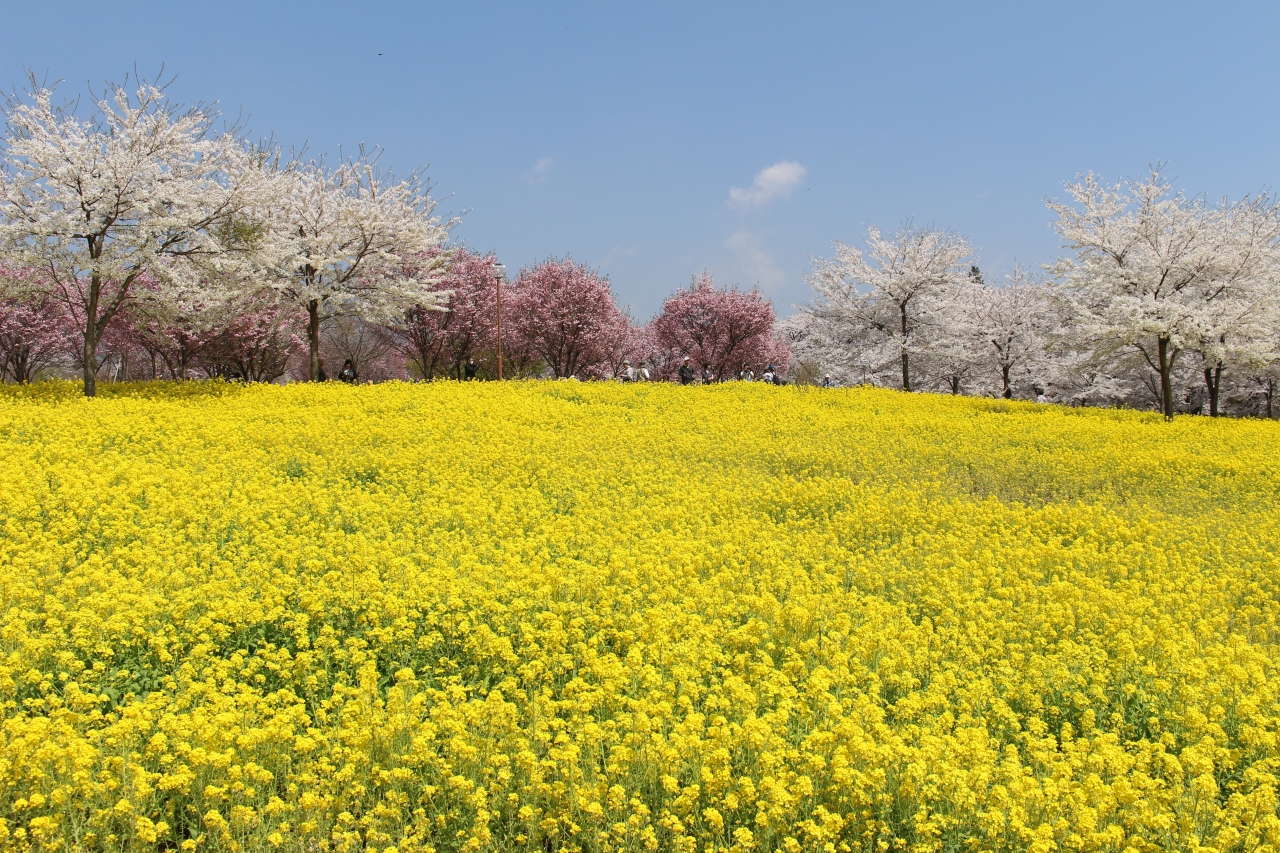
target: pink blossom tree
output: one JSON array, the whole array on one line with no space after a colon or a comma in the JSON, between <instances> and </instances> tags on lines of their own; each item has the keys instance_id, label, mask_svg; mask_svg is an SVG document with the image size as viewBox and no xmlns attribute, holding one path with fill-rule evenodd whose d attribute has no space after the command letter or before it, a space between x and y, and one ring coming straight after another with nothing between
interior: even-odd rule
<instances>
[{"instance_id":1,"label":"pink blossom tree","mask_svg":"<svg viewBox=\"0 0 1280 853\"><path fill-rule=\"evenodd\" d=\"M85 351L81 345L86 317L81 305L50 291L51 276L39 268L0 265L0 343L0 374L11 375L18 382L30 381L38 370L56 363L85 372ZM88 365L89 373L96 376L109 361L116 364L115 376L127 368L130 353L136 352L140 342L130 314L141 303L135 302L130 307L98 326L98 344ZM146 275L140 276L135 288L144 290L152 285ZM73 290L90 286L86 279L78 279L67 285ZM114 293L114 282L103 282L102 293Z\"/></svg>"},{"instance_id":2,"label":"pink blossom tree","mask_svg":"<svg viewBox=\"0 0 1280 853\"><path fill-rule=\"evenodd\" d=\"M134 348L139 349L150 358L152 378L159 378L161 366L171 379L185 379L190 378L207 344L216 334L215 330L203 328L183 316L162 319L144 316L131 317L129 312L121 316L123 328L117 338Z\"/></svg>"},{"instance_id":3,"label":"pink blossom tree","mask_svg":"<svg viewBox=\"0 0 1280 853\"><path fill-rule=\"evenodd\" d=\"M53 363L74 347L75 329L61 305L46 298L24 299L19 297L0 301L0 381L12 380L20 384L30 382L38 370Z\"/></svg>"},{"instance_id":4,"label":"pink blossom tree","mask_svg":"<svg viewBox=\"0 0 1280 853\"><path fill-rule=\"evenodd\" d=\"M602 378L616 378L621 375L625 361L636 367L642 362L653 362L657 347L654 343L651 326L637 324L624 311L623 318L612 328L612 336L606 349L606 358L597 369L587 371L587 375Z\"/></svg>"},{"instance_id":5,"label":"pink blossom tree","mask_svg":"<svg viewBox=\"0 0 1280 853\"><path fill-rule=\"evenodd\" d=\"M297 306L281 303L260 295L250 298L239 306L235 314L207 341L202 356L203 368L209 375L241 379L248 382L271 382L285 374L290 358L306 349L306 343L296 332L306 324L306 314Z\"/></svg>"},{"instance_id":6,"label":"pink blossom tree","mask_svg":"<svg viewBox=\"0 0 1280 853\"><path fill-rule=\"evenodd\" d=\"M523 352L544 362L557 378L607 372L611 353L616 350L621 330L629 321L616 303L607 278L567 258L562 260L550 259L519 273L509 303L509 329L514 351Z\"/></svg>"},{"instance_id":7,"label":"pink blossom tree","mask_svg":"<svg viewBox=\"0 0 1280 853\"><path fill-rule=\"evenodd\" d=\"M734 376L742 369L762 370L771 363L781 370L789 364L790 352L784 341L774 333L775 315L772 305L756 290L744 293L736 288L717 290L711 276L704 272L693 280L689 289L679 289L665 300L661 311L651 324L654 342L664 354L667 372L674 372L685 355L699 365L709 365L717 377L722 379Z\"/></svg>"},{"instance_id":8,"label":"pink blossom tree","mask_svg":"<svg viewBox=\"0 0 1280 853\"><path fill-rule=\"evenodd\" d=\"M11 379L20 384L30 381L37 370L55 360L74 345L75 330L62 306L49 299L31 280L37 276L33 270L0 264L0 381Z\"/></svg>"},{"instance_id":9,"label":"pink blossom tree","mask_svg":"<svg viewBox=\"0 0 1280 853\"><path fill-rule=\"evenodd\" d=\"M103 339L103 362L129 363L138 355L144 360L140 370L117 369L119 373L180 380L201 376L235 378L247 381L271 381L284 374L290 358L305 346L297 331L305 326L306 314L300 309L278 300L271 291L243 291L236 296L209 306L188 305L186 310L148 311L141 300L126 307Z\"/></svg>"},{"instance_id":10,"label":"pink blossom tree","mask_svg":"<svg viewBox=\"0 0 1280 853\"><path fill-rule=\"evenodd\" d=\"M443 311L436 307L417 305L407 311L401 321L389 327L395 346L423 378L430 380L441 374L461 378L462 368L467 360L493 348L496 342L496 259L492 254L482 255L460 247L452 251L447 273L430 285L435 291L449 294ZM434 249L424 254L431 262L442 250Z\"/></svg>"}]
</instances>

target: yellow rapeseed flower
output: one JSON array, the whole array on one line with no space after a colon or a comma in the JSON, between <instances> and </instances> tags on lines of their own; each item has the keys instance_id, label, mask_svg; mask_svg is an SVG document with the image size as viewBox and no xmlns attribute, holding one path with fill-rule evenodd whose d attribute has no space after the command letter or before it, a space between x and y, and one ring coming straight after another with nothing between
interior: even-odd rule
<instances>
[{"instance_id":1,"label":"yellow rapeseed flower","mask_svg":"<svg viewBox=\"0 0 1280 853\"><path fill-rule=\"evenodd\" d=\"M1181 418L868 390L545 383L250 387L195 382L108 386L92 401L57 383L0 391L0 850L27 851L643 851L1280 850L1280 431L1275 423Z\"/></svg>"}]
</instances>

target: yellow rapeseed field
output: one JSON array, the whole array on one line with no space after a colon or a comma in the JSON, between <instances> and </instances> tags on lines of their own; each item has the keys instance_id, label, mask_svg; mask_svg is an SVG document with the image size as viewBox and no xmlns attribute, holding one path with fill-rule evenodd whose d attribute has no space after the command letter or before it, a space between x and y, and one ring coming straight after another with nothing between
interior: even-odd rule
<instances>
[{"instance_id":1,"label":"yellow rapeseed field","mask_svg":"<svg viewBox=\"0 0 1280 853\"><path fill-rule=\"evenodd\" d=\"M832 391L736 384L696 387L560 383L241 387L207 383L112 386L94 401L61 384L0 392L0 849L23 851L689 851L1280 850L1280 429L1276 423L1179 418L868 390Z\"/></svg>"}]
</instances>

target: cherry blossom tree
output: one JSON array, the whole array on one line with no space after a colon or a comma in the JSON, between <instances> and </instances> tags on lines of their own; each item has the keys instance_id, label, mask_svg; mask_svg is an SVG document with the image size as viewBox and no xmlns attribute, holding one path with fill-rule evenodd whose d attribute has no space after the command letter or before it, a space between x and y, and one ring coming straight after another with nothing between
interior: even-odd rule
<instances>
[{"instance_id":1,"label":"cherry blossom tree","mask_svg":"<svg viewBox=\"0 0 1280 853\"><path fill-rule=\"evenodd\" d=\"M607 278L567 258L563 260L550 259L520 272L514 284L509 302L509 325L515 351L523 351L543 361L556 378L602 371L616 348L619 330L628 320L616 303Z\"/></svg>"},{"instance_id":2,"label":"cherry blossom tree","mask_svg":"<svg viewBox=\"0 0 1280 853\"><path fill-rule=\"evenodd\" d=\"M1071 295L1077 331L1091 342L1101 359L1129 351L1139 353L1158 378L1160 407L1167 420L1175 413L1174 372L1181 353L1200 350L1206 361L1206 380L1213 386L1212 370L1226 358L1226 350L1215 348L1214 339L1243 330L1238 321L1248 317L1247 305L1261 298L1261 281L1273 270L1275 243L1280 233L1280 220L1273 200L1252 198L1215 205L1174 192L1158 166L1143 180L1104 185L1091 173L1066 186L1075 204L1046 202L1058 218L1055 227L1074 256L1060 260L1054 268Z\"/></svg>"},{"instance_id":3,"label":"cherry blossom tree","mask_svg":"<svg viewBox=\"0 0 1280 853\"><path fill-rule=\"evenodd\" d=\"M1220 274L1200 289L1193 333L1187 336L1186 347L1200 356L1200 369L1208 399L1209 415L1219 416L1223 374L1229 368L1253 373L1276 358L1277 333L1280 328L1280 290L1275 286L1276 276L1280 271L1280 207L1270 198L1254 197L1235 204L1224 203L1218 210L1219 227L1226 231L1226 256L1219 259Z\"/></svg>"},{"instance_id":4,"label":"cherry blossom tree","mask_svg":"<svg viewBox=\"0 0 1280 853\"><path fill-rule=\"evenodd\" d=\"M1266 418L1271 419L1275 417L1275 399L1277 388L1280 384L1280 342L1278 340L1274 357L1251 372L1248 378L1250 396L1261 397L1261 412Z\"/></svg>"},{"instance_id":5,"label":"cherry blossom tree","mask_svg":"<svg viewBox=\"0 0 1280 853\"><path fill-rule=\"evenodd\" d=\"M296 306L280 303L264 294L255 294L238 300L230 317L222 323L203 348L202 359L207 375L241 379L248 382L271 382L284 375L291 357L307 347L295 330L302 327L306 317Z\"/></svg>"},{"instance_id":6,"label":"cherry blossom tree","mask_svg":"<svg viewBox=\"0 0 1280 853\"><path fill-rule=\"evenodd\" d=\"M418 306L406 310L403 320L389 326L391 343L406 359L420 377L429 381L434 379L438 373L452 372L453 357L448 327L454 318L449 315L453 312L436 310Z\"/></svg>"},{"instance_id":7,"label":"cherry blossom tree","mask_svg":"<svg viewBox=\"0 0 1280 853\"><path fill-rule=\"evenodd\" d=\"M786 344L774 331L776 317L771 303L757 290L743 292L735 288L717 289L711 276L705 272L692 280L689 289L680 288L666 299L660 312L651 323L654 342L665 354L670 371L674 371L685 355L700 366L709 364L718 378L730 378L745 368L760 371L772 363L782 370L789 364L790 352Z\"/></svg>"},{"instance_id":8,"label":"cherry blossom tree","mask_svg":"<svg viewBox=\"0 0 1280 853\"><path fill-rule=\"evenodd\" d=\"M60 305L51 302L27 280L34 274L31 270L0 263L0 381L29 382L36 371L64 355L67 341L73 331Z\"/></svg>"},{"instance_id":9,"label":"cherry blossom tree","mask_svg":"<svg viewBox=\"0 0 1280 853\"><path fill-rule=\"evenodd\" d=\"M1229 367L1255 374L1277 358L1274 328L1280 315L1270 309L1267 297L1251 298L1247 291L1238 295L1228 295L1207 301L1197 319L1198 334L1188 336L1185 347L1200 356L1199 370L1204 382L1210 416L1219 416L1223 377Z\"/></svg>"},{"instance_id":10,"label":"cherry blossom tree","mask_svg":"<svg viewBox=\"0 0 1280 853\"><path fill-rule=\"evenodd\" d=\"M453 223L431 216L435 203L418 173L400 181L378 169L376 158L362 154L331 168L323 161L295 162L280 175L281 193L261 256L269 258L270 282L284 298L303 309L308 315L309 378L318 378L321 323L340 315L378 323L390 323L412 307L443 308L446 295L432 286L447 266L448 252L436 252L429 263L412 263L443 244Z\"/></svg>"},{"instance_id":11,"label":"cherry blossom tree","mask_svg":"<svg viewBox=\"0 0 1280 853\"><path fill-rule=\"evenodd\" d=\"M330 358L329 378L336 376L344 362L349 360L358 377L364 381L382 381L393 378L406 378L403 357L399 355L391 332L386 326L353 317L339 315L325 322L321 329L322 352Z\"/></svg>"},{"instance_id":12,"label":"cherry blossom tree","mask_svg":"<svg viewBox=\"0 0 1280 853\"><path fill-rule=\"evenodd\" d=\"M190 378L196 367L196 361L209 341L216 335L215 331L198 310L184 312L142 313L136 306L127 306L120 316L116 327L120 332L119 339L128 346L142 350L150 359L153 365L162 365L169 378L178 380ZM152 374L154 379L160 374L153 367Z\"/></svg>"},{"instance_id":13,"label":"cherry blossom tree","mask_svg":"<svg viewBox=\"0 0 1280 853\"><path fill-rule=\"evenodd\" d=\"M63 306L29 284L33 272L0 265L0 381L12 380L20 384L30 382L39 370L58 361L65 355L75 330Z\"/></svg>"},{"instance_id":14,"label":"cherry blossom tree","mask_svg":"<svg viewBox=\"0 0 1280 853\"><path fill-rule=\"evenodd\" d=\"M419 305L409 309L400 321L389 326L395 346L424 379L433 379L439 374L447 374L460 379L465 361L494 347L496 340L496 297L498 284L495 272L496 259L492 254L483 256L459 246L451 251L447 272L431 286L445 296L444 310ZM436 249L427 253L426 259L429 264L442 250Z\"/></svg>"},{"instance_id":15,"label":"cherry blossom tree","mask_svg":"<svg viewBox=\"0 0 1280 853\"><path fill-rule=\"evenodd\" d=\"M815 296L811 311L826 321L827 337L859 343L851 348L874 372L895 362L900 369L902 389L912 390L911 355L924 348L923 334L947 290L967 281L967 260L973 252L968 242L954 232L906 225L892 237L886 237L875 227L869 228L865 239L867 253L837 241L835 259L817 259L810 281Z\"/></svg>"},{"instance_id":16,"label":"cherry blossom tree","mask_svg":"<svg viewBox=\"0 0 1280 853\"><path fill-rule=\"evenodd\" d=\"M0 302L0 381L10 379L19 384L30 382L40 369L56 361L64 353L68 330L65 316L57 304L48 302L30 303L16 302Z\"/></svg>"},{"instance_id":17,"label":"cherry blossom tree","mask_svg":"<svg viewBox=\"0 0 1280 853\"><path fill-rule=\"evenodd\" d=\"M1006 399L1014 397L1013 382L1020 374L1029 377L1043 364L1052 324L1050 300L1046 288L1033 280L1028 271L1016 266L1003 285L994 286L977 280L954 286L934 318L935 338L940 339L939 350L956 352L956 362L972 364L986 376L999 377L998 393Z\"/></svg>"},{"instance_id":18,"label":"cherry blossom tree","mask_svg":"<svg viewBox=\"0 0 1280 853\"><path fill-rule=\"evenodd\" d=\"M628 312L624 311L622 319L612 327L606 347L606 357L601 364L587 374L600 378L615 379L621 376L627 362L636 367L642 362L656 362L659 348L655 341L652 324L637 324Z\"/></svg>"},{"instance_id":19,"label":"cherry blossom tree","mask_svg":"<svg viewBox=\"0 0 1280 853\"><path fill-rule=\"evenodd\" d=\"M818 378L831 374L830 355L826 341L821 339L822 331L818 328L819 322L811 313L802 310L778 322L775 326L776 333L785 343L789 350L798 374L802 372L809 378ZM835 381L847 383L848 378L840 374ZM809 384L801 379L797 374L797 384Z\"/></svg>"},{"instance_id":20,"label":"cherry blossom tree","mask_svg":"<svg viewBox=\"0 0 1280 853\"><path fill-rule=\"evenodd\" d=\"M988 385L982 363L985 343L979 339L967 321L967 314L958 306L935 312L922 346L918 348L912 363L917 378L915 384L918 388L925 384L919 377L928 376L927 383L943 389L954 395L973 392ZM874 343L863 340L873 351L877 351ZM962 301L958 295L953 295L957 302ZM983 286L977 285L972 290L978 290Z\"/></svg>"},{"instance_id":21,"label":"cherry blossom tree","mask_svg":"<svg viewBox=\"0 0 1280 853\"><path fill-rule=\"evenodd\" d=\"M865 328L837 321L817 313L810 307L806 307L778 324L778 333L789 348L794 359L808 365L816 372L831 376L836 383L843 385L865 384L874 379L883 366L878 352L880 341L872 339Z\"/></svg>"},{"instance_id":22,"label":"cherry blossom tree","mask_svg":"<svg viewBox=\"0 0 1280 853\"><path fill-rule=\"evenodd\" d=\"M233 129L218 134L212 129L218 114L204 106L185 108L168 100L162 86L140 81L131 93L124 85L110 85L105 94L91 99L87 115L78 114L78 103L56 104L53 90L40 85L33 78L27 94L9 96L3 109L10 133L4 138L0 174L0 246L16 263L40 271L37 281L45 297L63 303L80 323L81 355L85 395L94 395L98 345L104 331L131 300L167 302L202 294L211 279L201 269L224 263L242 249L244 230L234 223L248 210L265 205L266 182L261 167L263 153L245 145ZM153 286L138 287L148 277Z\"/></svg>"}]
</instances>

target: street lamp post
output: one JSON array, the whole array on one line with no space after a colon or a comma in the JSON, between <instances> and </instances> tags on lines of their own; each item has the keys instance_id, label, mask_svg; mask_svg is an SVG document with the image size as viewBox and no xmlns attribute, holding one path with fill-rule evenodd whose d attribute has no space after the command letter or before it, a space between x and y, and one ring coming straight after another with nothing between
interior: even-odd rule
<instances>
[{"instance_id":1,"label":"street lamp post","mask_svg":"<svg viewBox=\"0 0 1280 853\"><path fill-rule=\"evenodd\" d=\"M498 381L503 381L502 327L502 286L505 279L506 269L504 264L496 263L493 268L496 281L497 327L497 375Z\"/></svg>"}]
</instances>

